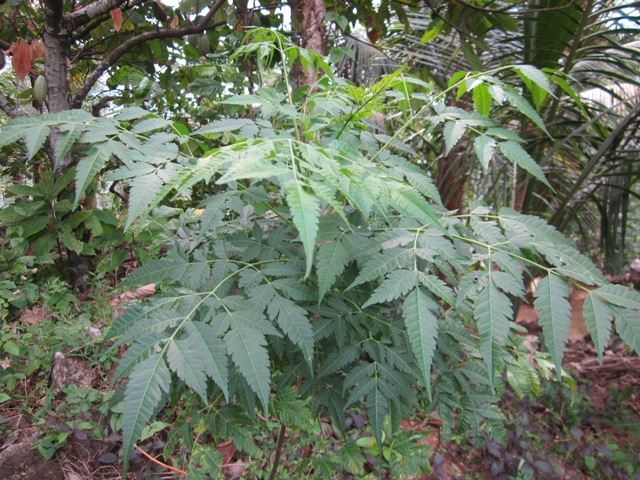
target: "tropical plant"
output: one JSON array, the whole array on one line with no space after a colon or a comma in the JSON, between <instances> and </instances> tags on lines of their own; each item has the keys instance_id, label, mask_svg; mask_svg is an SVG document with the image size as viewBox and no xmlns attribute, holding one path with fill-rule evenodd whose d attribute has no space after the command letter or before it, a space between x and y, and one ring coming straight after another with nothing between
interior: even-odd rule
<instances>
[{"instance_id":1,"label":"tropical plant","mask_svg":"<svg viewBox=\"0 0 640 480\"><path fill-rule=\"evenodd\" d=\"M329 415L343 428L345 411L361 405L366 409L378 452L389 452L403 415L413 412L422 396L429 396L428 410L438 410L445 438L455 429L468 430L478 439L482 430L499 443L506 435L497 403L503 387L502 373L519 393L539 390L538 372L527 362L528 349L518 348L517 326L513 321L513 299L524 297L524 277L532 267L544 274L535 295L547 352L538 356L540 366L552 365L559 379L570 323L569 286L590 290L583 312L600 358L616 324L616 332L634 349L640 352L640 296L623 287L607 285L601 273L560 234L542 220L505 208L496 213L480 203L471 204L469 213L457 215L445 210L431 178L418 166L415 151L399 137L419 118L431 129L442 129L450 149L465 130L475 133L480 156L490 164L498 151L546 184L542 171L521 146L519 136L483 114L445 106L430 85L397 71L370 87L358 87L336 77L320 55L291 45L283 35L258 28L232 56L232 62L253 54L261 70L279 57L281 80L250 94L230 96L222 102L239 113L251 111L252 117L235 116L209 122L187 136L163 119L134 106L101 119L78 122L74 112L9 122L1 129L6 136L39 125L54 125L63 132L75 125L100 155L86 155L75 171L75 203L113 154L123 163L107 177L130 182L128 226L132 227L168 197L187 196L201 182L211 183L214 194L183 219L180 236L163 258L145 263L126 280L126 284L157 282L162 292L148 303L133 306L117 319L108 334L117 347L130 344L115 373L114 382L130 377L115 394L115 410L121 413L125 465L145 425L166 402L181 398L216 404L216 416L207 426L225 439L242 430L247 417L257 419L257 410L282 422L281 439L288 425L303 426L312 416ZM518 66L461 75L452 80L449 90L468 89L470 84L498 87L516 97L522 111L535 112L517 90L499 83L502 77L516 71L530 90L548 87L548 76L532 66ZM289 72L295 62L325 73L313 89L295 93L289 82ZM425 466L401 454L388 457L389 467L403 477ZM374 120L380 112L400 114L406 120L390 137ZM184 146L195 137L201 144L222 134L222 143L199 157L191 156ZM236 446L250 454L253 442L245 436Z\"/></svg>"}]
</instances>

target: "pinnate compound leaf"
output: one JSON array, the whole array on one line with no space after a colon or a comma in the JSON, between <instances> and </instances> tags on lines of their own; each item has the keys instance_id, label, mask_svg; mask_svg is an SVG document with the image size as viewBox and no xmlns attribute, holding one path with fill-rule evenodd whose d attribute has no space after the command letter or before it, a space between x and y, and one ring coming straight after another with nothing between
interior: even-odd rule
<instances>
[{"instance_id":1,"label":"pinnate compound leaf","mask_svg":"<svg viewBox=\"0 0 640 480\"><path fill-rule=\"evenodd\" d=\"M124 394L124 407L122 419L123 429L123 478L127 476L128 461L133 450L135 442L139 437L145 425L151 418L154 411L160 406L160 402L165 398L169 391L171 383L171 374L161 354L157 353L135 367L131 375Z\"/></svg>"},{"instance_id":2,"label":"pinnate compound leaf","mask_svg":"<svg viewBox=\"0 0 640 480\"><path fill-rule=\"evenodd\" d=\"M496 365L496 361L499 356L501 348L504 346L509 332L509 320L513 314L511 302L507 296L496 287L491 277L491 272L489 272L487 285L478 296L474 303L474 316L477 322L479 334L480 347L480 351L487 367L491 384L493 385L493 381Z\"/></svg>"},{"instance_id":3,"label":"pinnate compound leaf","mask_svg":"<svg viewBox=\"0 0 640 480\"><path fill-rule=\"evenodd\" d=\"M190 341L194 348L202 358L206 375L214 381L222 391L228 401L229 396L228 387L228 360L224 344L221 338L217 336L215 330L211 325L201 322L190 322L185 325L185 330Z\"/></svg>"},{"instance_id":4,"label":"pinnate compound leaf","mask_svg":"<svg viewBox=\"0 0 640 480\"><path fill-rule=\"evenodd\" d=\"M314 338L312 326L309 320L307 311L292 301L279 295L275 295L268 307L267 313L272 320L277 320L279 326L292 342L299 347L310 366L313 358L314 346Z\"/></svg>"},{"instance_id":5,"label":"pinnate compound leaf","mask_svg":"<svg viewBox=\"0 0 640 480\"><path fill-rule=\"evenodd\" d=\"M350 259L349 253L340 239L338 238L323 245L319 248L317 258L317 269L319 293L319 303L321 303L324 296L334 283L337 277L342 274Z\"/></svg>"},{"instance_id":6,"label":"pinnate compound leaf","mask_svg":"<svg viewBox=\"0 0 640 480\"><path fill-rule=\"evenodd\" d=\"M233 361L253 392L258 396L266 413L268 410L268 404L270 392L270 382L269 359L266 347L267 343L265 335L237 321L232 316L231 321L231 328L224 337L224 342L228 352L230 352Z\"/></svg>"},{"instance_id":7,"label":"pinnate compound leaf","mask_svg":"<svg viewBox=\"0 0 640 480\"><path fill-rule=\"evenodd\" d=\"M590 334L598 355L598 359L602 364L602 354L609 341L611 332L612 312L605 303L598 299L594 292L590 292L586 298L583 305L583 315L585 319L586 327Z\"/></svg>"},{"instance_id":8,"label":"pinnate compound leaf","mask_svg":"<svg viewBox=\"0 0 640 480\"><path fill-rule=\"evenodd\" d=\"M76 170L76 188L74 204L74 209L77 205L82 195L112 155L112 149L113 141L109 140L104 142L98 143L91 146L86 156L79 161Z\"/></svg>"},{"instance_id":9,"label":"pinnate compound leaf","mask_svg":"<svg viewBox=\"0 0 640 480\"><path fill-rule=\"evenodd\" d=\"M189 340L181 339L171 339L167 345L166 358L169 366L185 384L196 392L201 398L206 405L208 403L206 391L206 378L203 352L196 350Z\"/></svg>"},{"instance_id":10,"label":"pinnate compound leaf","mask_svg":"<svg viewBox=\"0 0 640 480\"><path fill-rule=\"evenodd\" d=\"M499 144L500 151L507 159L517 164L536 178L548 187L552 189L541 168L529 154L526 150L520 146L517 142L509 140Z\"/></svg>"},{"instance_id":11,"label":"pinnate compound leaf","mask_svg":"<svg viewBox=\"0 0 640 480\"><path fill-rule=\"evenodd\" d=\"M314 194L307 192L299 181L295 180L291 180L283 183L283 190L290 209L293 221L299 233L305 251L306 259L306 266L305 279L310 275L313 264L313 254L318 230L320 205Z\"/></svg>"},{"instance_id":12,"label":"pinnate compound leaf","mask_svg":"<svg viewBox=\"0 0 640 480\"><path fill-rule=\"evenodd\" d=\"M558 379L561 375L562 360L566 343L570 332L570 320L571 307L567 298L570 292L570 287L565 280L555 275L550 275L540 280L534 294L534 307L540 311L539 322L543 330L545 343L555 363Z\"/></svg>"},{"instance_id":13,"label":"pinnate compound leaf","mask_svg":"<svg viewBox=\"0 0 640 480\"><path fill-rule=\"evenodd\" d=\"M363 309L373 304L388 302L401 297L414 287L416 283L416 274L415 270L407 270L404 269L392 271L371 296L362 306Z\"/></svg>"},{"instance_id":14,"label":"pinnate compound leaf","mask_svg":"<svg viewBox=\"0 0 640 480\"><path fill-rule=\"evenodd\" d=\"M433 357L436 346L436 339L438 335L438 329L437 320L433 312L438 310L438 306L433 299L419 288L417 288L410 293L404 301L402 314L404 318L408 336L412 351L416 358L426 386L428 391L429 396L431 396L431 369Z\"/></svg>"}]
</instances>

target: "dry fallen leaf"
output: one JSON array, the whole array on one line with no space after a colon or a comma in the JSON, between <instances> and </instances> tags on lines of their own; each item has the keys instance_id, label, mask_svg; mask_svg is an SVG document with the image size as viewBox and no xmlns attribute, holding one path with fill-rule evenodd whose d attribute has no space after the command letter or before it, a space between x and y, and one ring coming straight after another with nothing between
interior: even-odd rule
<instances>
[{"instance_id":1,"label":"dry fallen leaf","mask_svg":"<svg viewBox=\"0 0 640 480\"><path fill-rule=\"evenodd\" d=\"M156 288L155 283L151 283L138 288L134 291L127 291L115 298L110 300L108 303L108 306L115 307L123 303L129 302L133 300L143 298L154 295L156 292Z\"/></svg>"}]
</instances>

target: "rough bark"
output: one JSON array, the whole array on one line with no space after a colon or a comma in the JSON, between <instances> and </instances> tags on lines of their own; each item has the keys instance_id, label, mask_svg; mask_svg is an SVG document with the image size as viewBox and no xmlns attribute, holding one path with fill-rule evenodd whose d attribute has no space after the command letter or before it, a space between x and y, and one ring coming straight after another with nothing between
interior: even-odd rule
<instances>
[{"instance_id":1,"label":"rough bark","mask_svg":"<svg viewBox=\"0 0 640 480\"><path fill-rule=\"evenodd\" d=\"M323 56L326 52L326 32L324 20L326 13L326 6L324 0L301 0L302 46L307 49L314 51ZM317 80L317 73L312 67L308 67L306 72L303 72L302 82L307 85L313 85Z\"/></svg>"}]
</instances>

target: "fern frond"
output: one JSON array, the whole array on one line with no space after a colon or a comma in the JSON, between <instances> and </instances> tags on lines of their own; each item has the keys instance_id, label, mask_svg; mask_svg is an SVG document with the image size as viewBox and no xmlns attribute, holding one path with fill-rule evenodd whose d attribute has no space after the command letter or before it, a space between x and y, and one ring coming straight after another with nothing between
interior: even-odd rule
<instances>
[{"instance_id":1,"label":"fern frond","mask_svg":"<svg viewBox=\"0 0 640 480\"><path fill-rule=\"evenodd\" d=\"M555 275L550 275L540 280L534 294L534 307L540 311L539 322L542 327L545 341L556 367L556 371L559 379L561 378L562 360L564 350L570 331L570 320L571 307L567 298L570 292L570 287L566 281Z\"/></svg>"},{"instance_id":2,"label":"fern frond","mask_svg":"<svg viewBox=\"0 0 640 480\"><path fill-rule=\"evenodd\" d=\"M158 353L150 357L137 366L131 374L124 396L124 408L122 417L123 433L123 478L127 476L128 463L135 442L141 434L144 427L160 404L166 397L169 391L171 383L171 375L162 356Z\"/></svg>"}]
</instances>

